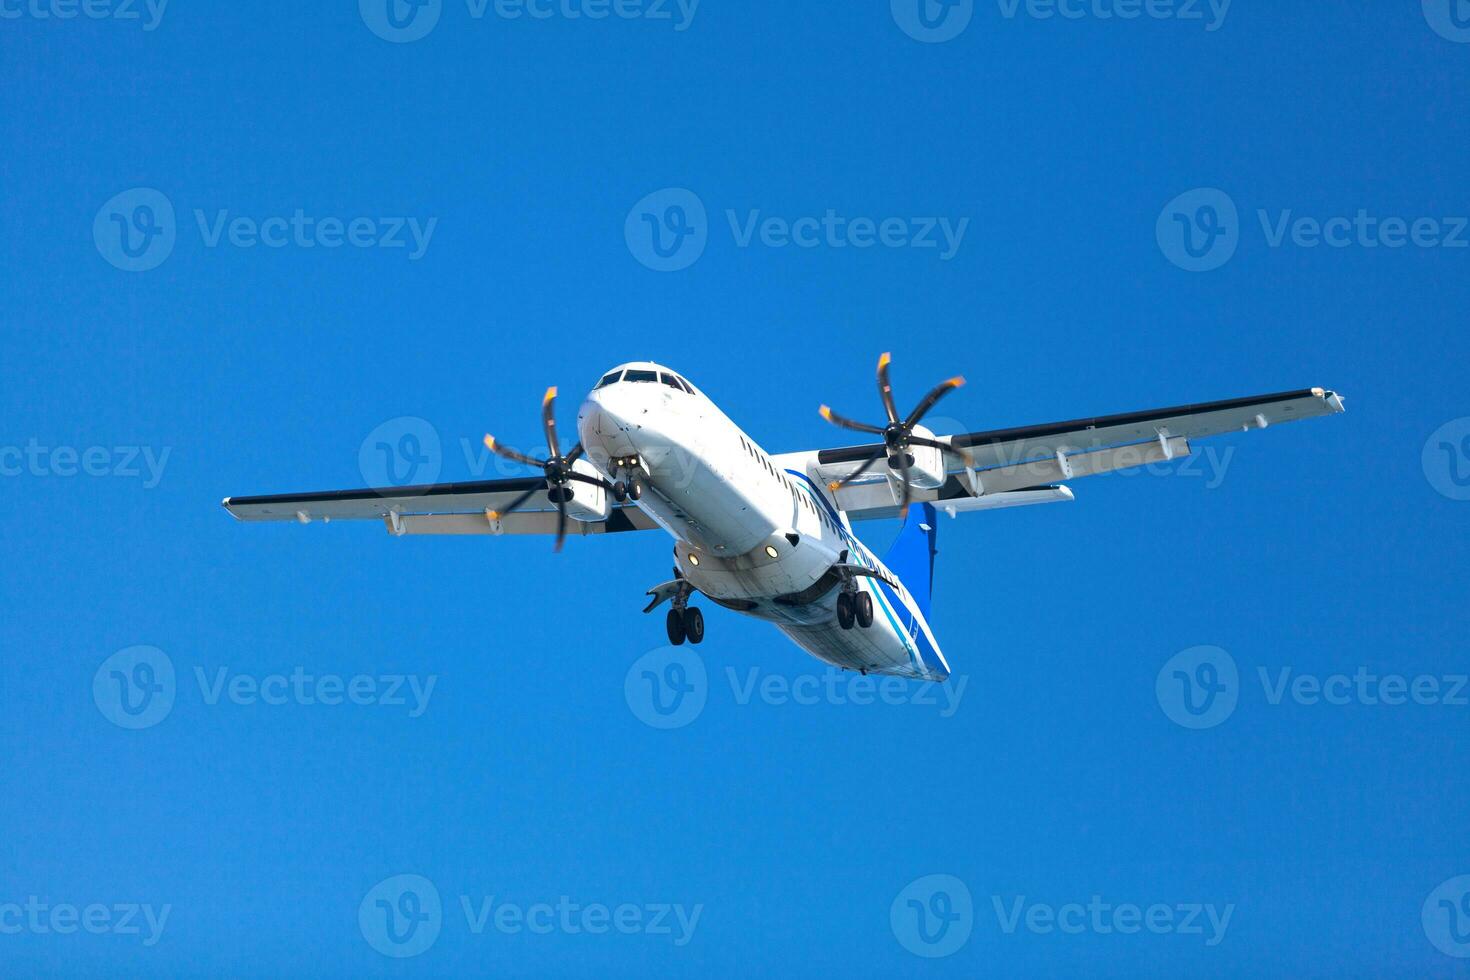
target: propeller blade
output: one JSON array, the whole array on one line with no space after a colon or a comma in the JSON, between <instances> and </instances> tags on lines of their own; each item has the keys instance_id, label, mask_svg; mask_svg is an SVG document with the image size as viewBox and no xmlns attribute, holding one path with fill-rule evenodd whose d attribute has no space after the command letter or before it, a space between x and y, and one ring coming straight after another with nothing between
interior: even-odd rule
<instances>
[{"instance_id":1,"label":"propeller blade","mask_svg":"<svg viewBox=\"0 0 1470 980\"><path fill-rule=\"evenodd\" d=\"M503 457L524 464L540 468L544 465L542 461L534 459L513 449L499 444L492 435L486 434L484 438L484 445L491 451Z\"/></svg>"},{"instance_id":2,"label":"propeller blade","mask_svg":"<svg viewBox=\"0 0 1470 980\"><path fill-rule=\"evenodd\" d=\"M493 510L489 512L487 516L492 520L496 520L505 515L513 512L521 506L535 494L543 488L537 487L524 492L501 510Z\"/></svg>"},{"instance_id":3,"label":"propeller blade","mask_svg":"<svg viewBox=\"0 0 1470 980\"><path fill-rule=\"evenodd\" d=\"M557 511L558 515L556 537L554 548L554 552L561 552L566 535L567 525L567 512L565 503L559 500L557 506Z\"/></svg>"},{"instance_id":4,"label":"propeller blade","mask_svg":"<svg viewBox=\"0 0 1470 980\"><path fill-rule=\"evenodd\" d=\"M852 483L866 473L877 462L884 457L887 450L881 447L866 460L860 468L841 480L828 483L828 490L835 491Z\"/></svg>"},{"instance_id":5,"label":"propeller blade","mask_svg":"<svg viewBox=\"0 0 1470 980\"><path fill-rule=\"evenodd\" d=\"M910 436L907 441L912 445L919 445L938 449L961 458L965 458L963 453L953 447L940 442L923 437L917 436Z\"/></svg>"},{"instance_id":6,"label":"propeller blade","mask_svg":"<svg viewBox=\"0 0 1470 980\"><path fill-rule=\"evenodd\" d=\"M566 456L565 461L568 466L584 454L585 450L584 446L580 442L573 447L570 453Z\"/></svg>"},{"instance_id":7,"label":"propeller blade","mask_svg":"<svg viewBox=\"0 0 1470 980\"><path fill-rule=\"evenodd\" d=\"M819 410L823 418L829 422L841 428L872 434L883 435L884 429L855 421L839 415L831 410L828 406L822 405Z\"/></svg>"},{"instance_id":8,"label":"propeller blade","mask_svg":"<svg viewBox=\"0 0 1470 980\"><path fill-rule=\"evenodd\" d=\"M877 378L879 390L889 423L897 422L899 418L896 408L889 379L889 365L891 361L891 355L885 351L879 358L877 369Z\"/></svg>"},{"instance_id":9,"label":"propeller blade","mask_svg":"<svg viewBox=\"0 0 1470 980\"><path fill-rule=\"evenodd\" d=\"M965 384L964 377L956 376L945 381L934 387L919 403L904 422L905 428L910 428L926 415L943 396Z\"/></svg>"},{"instance_id":10,"label":"propeller blade","mask_svg":"<svg viewBox=\"0 0 1470 980\"><path fill-rule=\"evenodd\" d=\"M554 408L557 389L554 385L546 390L543 400L543 425L550 455L555 458L560 455L557 441Z\"/></svg>"}]
</instances>

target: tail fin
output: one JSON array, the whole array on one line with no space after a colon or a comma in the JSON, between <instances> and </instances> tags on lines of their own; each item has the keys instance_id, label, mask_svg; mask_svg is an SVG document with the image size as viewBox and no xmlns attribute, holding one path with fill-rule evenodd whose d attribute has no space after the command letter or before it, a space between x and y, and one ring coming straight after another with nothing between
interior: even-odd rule
<instances>
[{"instance_id":1,"label":"tail fin","mask_svg":"<svg viewBox=\"0 0 1470 980\"><path fill-rule=\"evenodd\" d=\"M910 507L907 519L883 560L885 565L902 581L926 618L929 614L933 580L934 558L937 553L936 542L937 512L931 503L918 503Z\"/></svg>"}]
</instances>

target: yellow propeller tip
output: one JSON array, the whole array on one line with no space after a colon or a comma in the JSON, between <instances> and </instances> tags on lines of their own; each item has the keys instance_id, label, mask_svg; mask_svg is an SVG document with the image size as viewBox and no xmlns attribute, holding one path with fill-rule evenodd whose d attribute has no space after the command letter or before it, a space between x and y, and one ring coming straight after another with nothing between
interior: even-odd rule
<instances>
[{"instance_id":1,"label":"yellow propeller tip","mask_svg":"<svg viewBox=\"0 0 1470 980\"><path fill-rule=\"evenodd\" d=\"M967 380L962 376L955 376L948 381L950 385L955 388L961 387L965 385Z\"/></svg>"},{"instance_id":2,"label":"yellow propeller tip","mask_svg":"<svg viewBox=\"0 0 1470 980\"><path fill-rule=\"evenodd\" d=\"M819 414L825 419L830 421L832 412L828 406L822 405L819 409Z\"/></svg>"},{"instance_id":3,"label":"yellow propeller tip","mask_svg":"<svg viewBox=\"0 0 1470 980\"><path fill-rule=\"evenodd\" d=\"M828 483L828 487L829 491L836 492L840 487L840 481L832 481Z\"/></svg>"},{"instance_id":4,"label":"yellow propeller tip","mask_svg":"<svg viewBox=\"0 0 1470 980\"><path fill-rule=\"evenodd\" d=\"M501 516L500 512L492 510L487 511L487 516L490 521L498 521Z\"/></svg>"},{"instance_id":5,"label":"yellow propeller tip","mask_svg":"<svg viewBox=\"0 0 1470 980\"><path fill-rule=\"evenodd\" d=\"M547 390L544 396L543 403L553 400L557 395L557 386L550 386Z\"/></svg>"},{"instance_id":6,"label":"yellow propeller tip","mask_svg":"<svg viewBox=\"0 0 1470 980\"><path fill-rule=\"evenodd\" d=\"M885 352L880 355L879 362L879 367L886 367L891 361L891 353Z\"/></svg>"},{"instance_id":7,"label":"yellow propeller tip","mask_svg":"<svg viewBox=\"0 0 1470 980\"><path fill-rule=\"evenodd\" d=\"M493 436L489 434L485 434L483 442L487 449L494 450L496 442Z\"/></svg>"}]
</instances>

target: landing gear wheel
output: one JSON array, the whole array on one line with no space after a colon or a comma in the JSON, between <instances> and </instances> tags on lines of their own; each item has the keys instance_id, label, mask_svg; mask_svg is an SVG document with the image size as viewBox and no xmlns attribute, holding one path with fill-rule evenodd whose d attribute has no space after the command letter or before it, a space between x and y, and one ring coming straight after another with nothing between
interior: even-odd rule
<instances>
[{"instance_id":1,"label":"landing gear wheel","mask_svg":"<svg viewBox=\"0 0 1470 980\"><path fill-rule=\"evenodd\" d=\"M628 483L627 490L627 494L630 499L636 501L641 498L643 491L643 487L641 481L635 478Z\"/></svg>"},{"instance_id":2,"label":"landing gear wheel","mask_svg":"<svg viewBox=\"0 0 1470 980\"><path fill-rule=\"evenodd\" d=\"M682 645L686 639L685 620L681 610L670 608L666 618L666 629L669 642L675 646Z\"/></svg>"},{"instance_id":3,"label":"landing gear wheel","mask_svg":"<svg viewBox=\"0 0 1470 980\"><path fill-rule=\"evenodd\" d=\"M840 593L837 599L836 611L838 623L841 629L848 630L853 627L855 615L853 595L849 593Z\"/></svg>"},{"instance_id":4,"label":"landing gear wheel","mask_svg":"<svg viewBox=\"0 0 1470 980\"><path fill-rule=\"evenodd\" d=\"M704 621L701 610L697 607L688 607L683 611L682 624L683 630L691 644L699 644L704 637L705 631Z\"/></svg>"},{"instance_id":5,"label":"landing gear wheel","mask_svg":"<svg viewBox=\"0 0 1470 980\"><path fill-rule=\"evenodd\" d=\"M864 629L870 628L874 620L874 613L872 597L870 593L863 592L855 595L855 618L858 626Z\"/></svg>"},{"instance_id":6,"label":"landing gear wheel","mask_svg":"<svg viewBox=\"0 0 1470 980\"><path fill-rule=\"evenodd\" d=\"M612 494L615 501L622 504L627 498L627 489L622 481L618 481L612 484Z\"/></svg>"}]
</instances>

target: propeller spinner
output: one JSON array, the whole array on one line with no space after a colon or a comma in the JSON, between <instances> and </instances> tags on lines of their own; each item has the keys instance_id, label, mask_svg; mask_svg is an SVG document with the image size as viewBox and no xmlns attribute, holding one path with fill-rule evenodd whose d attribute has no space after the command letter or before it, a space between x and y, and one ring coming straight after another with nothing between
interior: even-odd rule
<instances>
[{"instance_id":1,"label":"propeller spinner","mask_svg":"<svg viewBox=\"0 0 1470 980\"><path fill-rule=\"evenodd\" d=\"M887 424L879 427L840 416L825 405L821 406L820 413L824 419L841 428L881 436L884 446L874 448L873 454L852 474L829 485L833 491L853 482L862 476L881 459L886 459L889 469L898 471L902 490L900 517L906 517L911 498L910 472L914 460L907 450L914 445L934 448L947 453L954 453L950 447L926 437L914 434L914 428L939 400L952 391L964 385L964 378L957 375L933 387L906 417L900 418L894 400L889 375L890 354L886 352L880 356L877 367L877 380L880 397L887 417Z\"/></svg>"}]
</instances>

